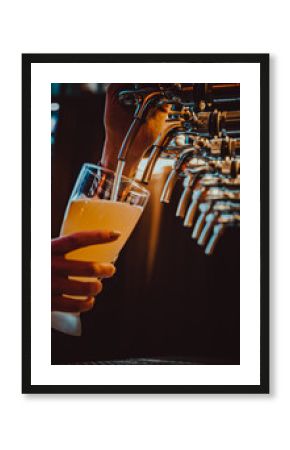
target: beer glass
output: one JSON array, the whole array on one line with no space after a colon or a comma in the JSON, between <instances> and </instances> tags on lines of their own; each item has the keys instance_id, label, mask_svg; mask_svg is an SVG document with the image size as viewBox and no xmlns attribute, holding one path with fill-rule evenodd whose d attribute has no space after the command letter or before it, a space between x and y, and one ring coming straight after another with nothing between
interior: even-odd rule
<instances>
[{"instance_id":1,"label":"beer glass","mask_svg":"<svg viewBox=\"0 0 290 450\"><path fill-rule=\"evenodd\" d=\"M86 163L81 170L74 187L66 209L61 229L60 236L82 231L105 230L116 230L121 233L120 237L115 241L107 243L92 245L66 253L66 259L107 263L114 263L117 259L120 252L129 238L141 216L149 197L149 192L135 181L123 176L120 180L117 190L117 198L115 202L111 200L115 175L113 171L97 165ZM65 333L77 336L81 335L80 313L68 313L57 311L52 311L52 328ZM67 295L63 294L67 301L71 299L84 299L85 297ZM92 281L94 278L82 277L69 277L81 281Z\"/></svg>"}]
</instances>

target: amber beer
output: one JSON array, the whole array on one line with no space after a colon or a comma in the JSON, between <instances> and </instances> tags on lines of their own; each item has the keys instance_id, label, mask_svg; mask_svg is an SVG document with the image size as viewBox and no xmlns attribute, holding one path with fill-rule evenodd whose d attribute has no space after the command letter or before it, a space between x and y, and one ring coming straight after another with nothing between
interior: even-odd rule
<instances>
[{"instance_id":1,"label":"amber beer","mask_svg":"<svg viewBox=\"0 0 290 450\"><path fill-rule=\"evenodd\" d=\"M121 233L120 237L114 242L102 244L92 245L70 252L66 256L67 259L105 263L113 263L117 258L121 250L130 236L142 213L143 207L131 205L129 203L113 202L109 200L83 198L71 201L61 229L61 236L81 231L104 230L115 230ZM85 282L94 281L95 277L78 277L74 276L69 278L79 281ZM68 295L64 294L64 297L72 299L86 299L86 296Z\"/></svg>"},{"instance_id":2,"label":"amber beer","mask_svg":"<svg viewBox=\"0 0 290 450\"><path fill-rule=\"evenodd\" d=\"M98 230L119 231L121 236L115 241L102 244L92 245L66 253L67 259L105 263L112 263L116 261L121 250L126 243L141 216L149 196L149 192L133 180L125 177L120 177L116 192L116 201L112 199L111 192L116 176L114 172L96 165L85 163L82 168L69 201L63 222L60 235L62 236L77 232ZM52 327L61 332L77 336L81 335L81 324L79 313L67 313L59 311L52 311ZM94 277L69 277L81 281L93 281ZM84 299L88 297L62 294L68 299Z\"/></svg>"},{"instance_id":3,"label":"amber beer","mask_svg":"<svg viewBox=\"0 0 290 450\"><path fill-rule=\"evenodd\" d=\"M98 230L115 230L121 233L120 237L116 241L109 243L93 245L81 249L75 250L67 254L67 258L76 260L100 262L114 262L134 229L144 209L140 206L132 205L128 203L117 202L101 199L80 198L71 201L67 212L64 219L60 235L67 235L76 232Z\"/></svg>"}]
</instances>

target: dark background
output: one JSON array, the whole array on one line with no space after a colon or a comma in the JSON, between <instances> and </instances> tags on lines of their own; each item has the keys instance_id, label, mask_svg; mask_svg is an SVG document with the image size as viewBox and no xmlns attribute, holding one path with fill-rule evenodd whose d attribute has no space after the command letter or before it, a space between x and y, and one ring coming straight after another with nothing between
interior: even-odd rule
<instances>
[{"instance_id":1,"label":"dark background","mask_svg":"<svg viewBox=\"0 0 290 450\"><path fill-rule=\"evenodd\" d=\"M139 223L117 261L117 273L112 279L104 282L104 290L98 297L93 310L82 315L83 333L82 337L73 337L52 331L52 364L60 364L130 358L169 358L208 364L239 364L240 352L240 245L238 230L229 231L219 243L213 256L205 256L202 249L190 238L190 233L175 216L176 207L181 189L177 189L169 206L159 203L160 191L164 182L165 174L154 177L150 186L151 198ZM65 208L73 186L83 162L97 162L100 158L105 135L103 121L105 85L83 85L53 84L52 89L52 102L59 104L59 110L53 113L52 154L52 237L58 236ZM158 235L154 234L156 215L161 217Z\"/></svg>"}]
</instances>

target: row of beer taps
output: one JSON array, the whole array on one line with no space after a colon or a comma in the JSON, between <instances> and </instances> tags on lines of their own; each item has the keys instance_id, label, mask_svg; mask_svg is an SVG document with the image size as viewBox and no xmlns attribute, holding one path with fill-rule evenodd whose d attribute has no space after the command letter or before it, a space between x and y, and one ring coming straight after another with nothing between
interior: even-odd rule
<instances>
[{"instance_id":1,"label":"row of beer taps","mask_svg":"<svg viewBox=\"0 0 290 450\"><path fill-rule=\"evenodd\" d=\"M205 247L205 253L208 255L212 254L221 236L228 227L238 226L240 219L240 172L239 149L239 139L226 137L222 138L204 139L197 137L190 148L180 148L172 169L165 183L161 197L161 202L169 204L176 183L183 182L183 191L177 206L176 216L182 219L185 227L192 228L191 237L196 240L198 244Z\"/></svg>"},{"instance_id":2,"label":"row of beer taps","mask_svg":"<svg viewBox=\"0 0 290 450\"><path fill-rule=\"evenodd\" d=\"M176 185L182 183L183 190L176 209L176 216L183 220L184 227L191 229L191 236L204 250L206 255L212 255L221 237L228 229L240 227L240 85L231 83L199 83L197 84L151 84L135 85L131 91L122 91L119 96L120 100L136 106L135 123L146 118L146 114L140 115L140 111L167 103L172 105L167 117L168 127L163 135L160 135L150 150L141 182L149 184L155 165L159 158L173 159L173 164L164 186L160 200L164 203L170 203ZM128 149L125 143L119 157L124 160L124 156ZM128 141L137 133L137 127L133 125L133 133L129 134Z\"/></svg>"}]
</instances>

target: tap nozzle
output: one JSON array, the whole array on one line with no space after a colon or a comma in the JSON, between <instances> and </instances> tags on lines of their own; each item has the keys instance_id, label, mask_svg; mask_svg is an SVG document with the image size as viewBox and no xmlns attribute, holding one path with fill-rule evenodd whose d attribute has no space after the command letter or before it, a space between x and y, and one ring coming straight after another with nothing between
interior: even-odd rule
<instances>
[{"instance_id":1,"label":"tap nozzle","mask_svg":"<svg viewBox=\"0 0 290 450\"><path fill-rule=\"evenodd\" d=\"M147 184L148 184L151 179L153 171L157 161L162 153L162 149L163 148L158 145L153 145L152 149L147 161L142 177L142 183Z\"/></svg>"},{"instance_id":2,"label":"tap nozzle","mask_svg":"<svg viewBox=\"0 0 290 450\"><path fill-rule=\"evenodd\" d=\"M184 218L188 205L189 202L192 195L192 190L194 183L196 179L196 175L189 173L185 179L184 180L184 189L180 198L177 208L176 213L176 217Z\"/></svg>"},{"instance_id":3,"label":"tap nozzle","mask_svg":"<svg viewBox=\"0 0 290 450\"><path fill-rule=\"evenodd\" d=\"M171 198L173 190L177 181L179 177L178 173L174 170L171 170L168 177L166 181L161 195L160 200L163 203L170 203Z\"/></svg>"},{"instance_id":4,"label":"tap nozzle","mask_svg":"<svg viewBox=\"0 0 290 450\"><path fill-rule=\"evenodd\" d=\"M208 255L212 255L218 242L226 229L233 226L239 226L240 222L240 214L236 212L234 213L224 213L218 216L215 226L214 226L212 234L206 246L205 250L205 254Z\"/></svg>"},{"instance_id":5,"label":"tap nozzle","mask_svg":"<svg viewBox=\"0 0 290 450\"><path fill-rule=\"evenodd\" d=\"M197 220L193 229L192 235L192 239L199 239L200 235L205 224L207 214L208 214L212 207L212 203L211 202L207 202L205 203L201 203L199 206L200 214Z\"/></svg>"},{"instance_id":6,"label":"tap nozzle","mask_svg":"<svg viewBox=\"0 0 290 450\"><path fill-rule=\"evenodd\" d=\"M205 250L205 254L208 255L212 255L215 249L218 242L223 234L225 230L225 225L220 223L219 223L214 226L213 232L206 246Z\"/></svg>"},{"instance_id":7,"label":"tap nozzle","mask_svg":"<svg viewBox=\"0 0 290 450\"><path fill-rule=\"evenodd\" d=\"M175 163L167 179L162 192L161 196L160 201L164 203L169 203L172 195L173 190L178 179L183 178L187 176L186 168L189 161L200 152L200 147L197 145L186 149L186 150L182 151Z\"/></svg>"},{"instance_id":8,"label":"tap nozzle","mask_svg":"<svg viewBox=\"0 0 290 450\"><path fill-rule=\"evenodd\" d=\"M207 242L209 238L213 228L216 222L219 215L219 213L214 211L207 214L205 220L205 224L200 234L198 241L197 240L198 245L204 246Z\"/></svg>"},{"instance_id":9,"label":"tap nozzle","mask_svg":"<svg viewBox=\"0 0 290 450\"><path fill-rule=\"evenodd\" d=\"M199 204L206 189L201 187L201 188L193 190L191 203L190 204L186 213L183 225L186 227L192 227L194 222L195 217L198 210Z\"/></svg>"},{"instance_id":10,"label":"tap nozzle","mask_svg":"<svg viewBox=\"0 0 290 450\"><path fill-rule=\"evenodd\" d=\"M184 218L186 213L187 208L191 198L193 189L200 178L203 175L208 172L208 166L205 164L200 164L199 160L195 161L195 163L191 162L194 160L189 161L189 167L187 171L188 173L184 181L184 189L179 201L176 213L176 217Z\"/></svg>"},{"instance_id":11,"label":"tap nozzle","mask_svg":"<svg viewBox=\"0 0 290 450\"><path fill-rule=\"evenodd\" d=\"M167 128L165 133L158 136L157 140L152 147L142 177L142 183L147 184L149 183L153 173L156 164L159 157L161 156L162 152L166 150L168 142L170 142L175 133L181 129L179 121L171 124L169 129ZM176 151L179 147L175 147Z\"/></svg>"}]
</instances>

